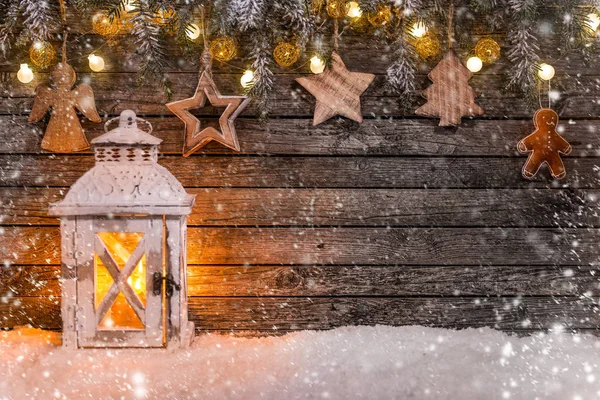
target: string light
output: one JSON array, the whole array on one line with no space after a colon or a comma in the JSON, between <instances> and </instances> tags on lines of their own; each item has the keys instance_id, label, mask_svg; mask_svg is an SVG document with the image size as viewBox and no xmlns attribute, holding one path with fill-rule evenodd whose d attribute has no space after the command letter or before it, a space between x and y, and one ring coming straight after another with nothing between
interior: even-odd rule
<instances>
[{"instance_id":1,"label":"string light","mask_svg":"<svg viewBox=\"0 0 600 400\"><path fill-rule=\"evenodd\" d=\"M247 88L251 83L254 79L254 74L252 70L246 70L242 76L240 80L242 87Z\"/></svg>"},{"instance_id":2,"label":"string light","mask_svg":"<svg viewBox=\"0 0 600 400\"><path fill-rule=\"evenodd\" d=\"M125 6L125 10L128 12L130 12L134 10L135 9L135 5L133 4L133 0L128 0Z\"/></svg>"},{"instance_id":3,"label":"string light","mask_svg":"<svg viewBox=\"0 0 600 400\"><path fill-rule=\"evenodd\" d=\"M591 13L587 15L588 20L586 22L587 26L594 32L597 30L600 25L600 17L595 13Z\"/></svg>"},{"instance_id":4,"label":"string light","mask_svg":"<svg viewBox=\"0 0 600 400\"><path fill-rule=\"evenodd\" d=\"M418 22L413 25L413 26L411 30L411 34L416 38L420 38L424 36L427 33L428 29L422 22Z\"/></svg>"},{"instance_id":5,"label":"string light","mask_svg":"<svg viewBox=\"0 0 600 400\"><path fill-rule=\"evenodd\" d=\"M201 32L199 26L193 23L191 24L190 24L187 30L186 35L187 35L189 39L194 40L198 38L200 36Z\"/></svg>"},{"instance_id":6,"label":"string light","mask_svg":"<svg viewBox=\"0 0 600 400\"><path fill-rule=\"evenodd\" d=\"M362 11L358 3L354 1L350 1L352 2L347 3L348 10L347 12L347 16L351 18L360 18L362 15Z\"/></svg>"},{"instance_id":7,"label":"string light","mask_svg":"<svg viewBox=\"0 0 600 400\"><path fill-rule=\"evenodd\" d=\"M467 60L467 67L470 71L474 73L479 72L482 68L483 64L481 59L475 56L471 57Z\"/></svg>"},{"instance_id":8,"label":"string light","mask_svg":"<svg viewBox=\"0 0 600 400\"><path fill-rule=\"evenodd\" d=\"M550 65L544 63L539 66L540 68L538 72L538 76L543 80L549 81L553 78L555 74L555 69Z\"/></svg>"},{"instance_id":9,"label":"string light","mask_svg":"<svg viewBox=\"0 0 600 400\"><path fill-rule=\"evenodd\" d=\"M317 55L316 55L311 58L310 63L310 70L315 74L319 74L323 72L325 68L325 64L322 58Z\"/></svg>"},{"instance_id":10,"label":"string light","mask_svg":"<svg viewBox=\"0 0 600 400\"><path fill-rule=\"evenodd\" d=\"M17 77L19 81L26 84L32 81L34 76L32 71L29 67L28 64L20 64L20 68L18 72L17 73Z\"/></svg>"},{"instance_id":11,"label":"string light","mask_svg":"<svg viewBox=\"0 0 600 400\"><path fill-rule=\"evenodd\" d=\"M103 70L105 66L105 63L102 57L94 55L95 54L90 54L88 57L90 69L95 72L99 72Z\"/></svg>"}]
</instances>

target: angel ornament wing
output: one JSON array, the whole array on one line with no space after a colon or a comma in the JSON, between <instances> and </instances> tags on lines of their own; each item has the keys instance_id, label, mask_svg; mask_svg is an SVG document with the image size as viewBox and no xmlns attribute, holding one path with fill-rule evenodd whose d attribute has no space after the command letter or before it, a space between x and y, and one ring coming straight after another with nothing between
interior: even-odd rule
<instances>
[{"instance_id":1,"label":"angel ornament wing","mask_svg":"<svg viewBox=\"0 0 600 400\"><path fill-rule=\"evenodd\" d=\"M102 121L96 109L92 88L86 84L81 84L72 90L76 80L76 75L74 69L66 63L58 63L51 73L54 89L44 85L37 86L31 114L28 119L30 123L36 122L43 118L51 107L51 116L43 138L41 147L45 150L58 153L76 152L90 148L76 112L76 108L86 117L92 121L98 123Z\"/></svg>"}]
</instances>

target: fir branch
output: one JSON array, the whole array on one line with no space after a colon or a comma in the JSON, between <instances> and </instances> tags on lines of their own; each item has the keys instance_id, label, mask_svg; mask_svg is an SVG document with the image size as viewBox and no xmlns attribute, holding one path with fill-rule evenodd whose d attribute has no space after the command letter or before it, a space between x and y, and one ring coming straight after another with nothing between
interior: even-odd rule
<instances>
[{"instance_id":1,"label":"fir branch","mask_svg":"<svg viewBox=\"0 0 600 400\"><path fill-rule=\"evenodd\" d=\"M274 75L271 69L271 45L266 35L259 35L250 56L254 60L252 66L254 70L254 78L253 83L248 92L248 95L254 98L257 103L257 107L259 111L259 118L266 119L268 112L268 105L269 95L272 90L274 83Z\"/></svg>"},{"instance_id":2,"label":"fir branch","mask_svg":"<svg viewBox=\"0 0 600 400\"><path fill-rule=\"evenodd\" d=\"M187 56L192 56L195 50L199 49L199 44L189 39L188 34L192 30L191 25L195 20L195 16L193 12L194 6L190 4L186 4L181 6L176 10L177 14L173 24L173 29L176 34L176 40L178 44L184 51ZM198 25L200 29L203 29Z\"/></svg>"},{"instance_id":3,"label":"fir branch","mask_svg":"<svg viewBox=\"0 0 600 400\"><path fill-rule=\"evenodd\" d=\"M507 58L512 64L507 72L508 82L507 87L512 90L516 90L522 93L530 104L534 103L537 95L536 91L537 83L536 73L539 67L539 48L537 38L534 33L535 26L534 22L537 16L537 0L508 0L508 4L511 14L511 28L507 35L507 41L511 46L507 53Z\"/></svg>"},{"instance_id":4,"label":"fir branch","mask_svg":"<svg viewBox=\"0 0 600 400\"><path fill-rule=\"evenodd\" d=\"M236 25L241 33L252 29L256 29L264 25L264 22L267 17L266 13L267 9L266 4L266 0L231 0L228 8L230 20L232 25Z\"/></svg>"},{"instance_id":5,"label":"fir branch","mask_svg":"<svg viewBox=\"0 0 600 400\"><path fill-rule=\"evenodd\" d=\"M393 44L395 48L394 55L394 61L387 69L387 86L400 97L399 101L401 108L405 111L411 107L416 89L416 61L417 57L415 53L414 48L408 39L409 37L407 30L406 21L404 18L400 24L398 37Z\"/></svg>"},{"instance_id":6,"label":"fir branch","mask_svg":"<svg viewBox=\"0 0 600 400\"><path fill-rule=\"evenodd\" d=\"M135 0L132 4L134 8L132 11L133 15L131 21L133 25L132 33L138 48L137 52L141 57L139 76L141 80L148 77L153 77L158 79L162 86L168 99L172 96L171 85L166 70L168 67L168 60L165 48L165 42L164 33L159 23L155 21L157 10L157 3L150 0Z\"/></svg>"},{"instance_id":7,"label":"fir branch","mask_svg":"<svg viewBox=\"0 0 600 400\"><path fill-rule=\"evenodd\" d=\"M42 1L34 0L22 0L21 4L23 16L23 26L28 33L29 38L34 41L48 41L60 25L60 13L58 7L58 2L46 0Z\"/></svg>"},{"instance_id":8,"label":"fir branch","mask_svg":"<svg viewBox=\"0 0 600 400\"><path fill-rule=\"evenodd\" d=\"M592 56L595 32L589 26L590 21L588 15L593 12L594 7L590 6L581 6L580 0L559 0L558 15L561 25L561 36L564 43L564 52L575 51L580 51L586 62L590 61Z\"/></svg>"},{"instance_id":9,"label":"fir branch","mask_svg":"<svg viewBox=\"0 0 600 400\"><path fill-rule=\"evenodd\" d=\"M313 34L315 26L314 16L312 16L304 0L280 0L274 2L273 6L274 16L280 16L279 24L282 26L282 29L286 29L290 32L302 42L302 44Z\"/></svg>"},{"instance_id":10,"label":"fir branch","mask_svg":"<svg viewBox=\"0 0 600 400\"><path fill-rule=\"evenodd\" d=\"M4 13L0 15L0 49L5 57L10 49L11 49L19 27L18 21L20 8L20 2L17 0L0 0L0 9L4 10Z\"/></svg>"}]
</instances>

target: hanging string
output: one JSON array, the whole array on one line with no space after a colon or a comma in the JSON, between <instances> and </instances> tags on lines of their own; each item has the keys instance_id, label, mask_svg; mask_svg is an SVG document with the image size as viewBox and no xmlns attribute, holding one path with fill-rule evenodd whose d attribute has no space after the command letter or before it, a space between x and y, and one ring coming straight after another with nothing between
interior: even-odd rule
<instances>
[{"instance_id":1,"label":"hanging string","mask_svg":"<svg viewBox=\"0 0 600 400\"><path fill-rule=\"evenodd\" d=\"M448 17L448 45L449 49L452 49L454 45L453 38L453 28L454 8L454 4L453 0L450 0L449 4Z\"/></svg>"},{"instance_id":2,"label":"hanging string","mask_svg":"<svg viewBox=\"0 0 600 400\"><path fill-rule=\"evenodd\" d=\"M334 18L334 35L333 37L334 41L333 45L335 53L336 52L338 52L339 42L339 23L337 18Z\"/></svg>"},{"instance_id":3,"label":"hanging string","mask_svg":"<svg viewBox=\"0 0 600 400\"><path fill-rule=\"evenodd\" d=\"M551 80L548 80L548 108L551 108Z\"/></svg>"},{"instance_id":4,"label":"hanging string","mask_svg":"<svg viewBox=\"0 0 600 400\"><path fill-rule=\"evenodd\" d=\"M540 109L542 109L543 108L541 96L541 85L542 85L541 81L538 81L537 85L538 93L538 98Z\"/></svg>"},{"instance_id":5,"label":"hanging string","mask_svg":"<svg viewBox=\"0 0 600 400\"><path fill-rule=\"evenodd\" d=\"M66 64L67 60L67 54L66 54L68 34L67 27L66 11L66 7L65 0L59 0L59 3L61 16L63 27L63 35L62 52L61 56L62 60L62 64Z\"/></svg>"},{"instance_id":6,"label":"hanging string","mask_svg":"<svg viewBox=\"0 0 600 400\"><path fill-rule=\"evenodd\" d=\"M200 61L201 63L201 67L199 73L199 77L204 71L212 78L212 56L210 53L207 24L205 16L205 6L201 4L201 20L203 40L203 44L204 46Z\"/></svg>"}]
</instances>

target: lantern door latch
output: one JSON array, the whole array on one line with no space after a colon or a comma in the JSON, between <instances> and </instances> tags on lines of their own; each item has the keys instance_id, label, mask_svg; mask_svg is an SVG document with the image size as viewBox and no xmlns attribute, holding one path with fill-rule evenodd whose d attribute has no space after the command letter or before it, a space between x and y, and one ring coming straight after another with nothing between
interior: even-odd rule
<instances>
[{"instance_id":1,"label":"lantern door latch","mask_svg":"<svg viewBox=\"0 0 600 400\"><path fill-rule=\"evenodd\" d=\"M177 283L176 283L172 274L170 272L167 276L163 276L160 272L155 272L153 276L153 294L158 296L162 293L163 283L164 280L165 284L165 293L168 298L172 297L174 290L181 291L181 286Z\"/></svg>"}]
</instances>

